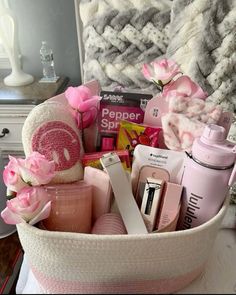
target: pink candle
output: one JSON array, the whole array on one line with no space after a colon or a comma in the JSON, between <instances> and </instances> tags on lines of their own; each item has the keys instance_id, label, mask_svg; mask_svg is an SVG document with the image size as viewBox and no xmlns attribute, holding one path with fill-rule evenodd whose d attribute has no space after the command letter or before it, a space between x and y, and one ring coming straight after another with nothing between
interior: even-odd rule
<instances>
[{"instance_id":1,"label":"pink candle","mask_svg":"<svg viewBox=\"0 0 236 295\"><path fill-rule=\"evenodd\" d=\"M76 183L66 184L46 185L45 188L52 201L52 207L51 212L49 218L42 221L42 226L47 230L72 232L87 233L91 233L92 206L92 187L84 182L81 181Z\"/></svg>"}]
</instances>

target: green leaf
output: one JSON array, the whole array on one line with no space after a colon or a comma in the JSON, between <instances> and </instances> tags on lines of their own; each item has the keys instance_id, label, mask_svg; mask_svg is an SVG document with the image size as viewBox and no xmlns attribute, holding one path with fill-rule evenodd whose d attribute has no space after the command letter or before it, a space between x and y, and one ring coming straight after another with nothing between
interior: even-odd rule
<instances>
[{"instance_id":1,"label":"green leaf","mask_svg":"<svg viewBox=\"0 0 236 295\"><path fill-rule=\"evenodd\" d=\"M16 193L15 195L7 195L6 198L8 200L10 200L16 197Z\"/></svg>"},{"instance_id":2,"label":"green leaf","mask_svg":"<svg viewBox=\"0 0 236 295\"><path fill-rule=\"evenodd\" d=\"M164 85L163 84L161 80L158 80L158 83L161 87L162 89Z\"/></svg>"},{"instance_id":3,"label":"green leaf","mask_svg":"<svg viewBox=\"0 0 236 295\"><path fill-rule=\"evenodd\" d=\"M158 82L157 82L153 79L152 81L156 86L158 89L158 90L162 92L163 88L160 86ZM159 80L158 79L158 81L159 81Z\"/></svg>"}]
</instances>

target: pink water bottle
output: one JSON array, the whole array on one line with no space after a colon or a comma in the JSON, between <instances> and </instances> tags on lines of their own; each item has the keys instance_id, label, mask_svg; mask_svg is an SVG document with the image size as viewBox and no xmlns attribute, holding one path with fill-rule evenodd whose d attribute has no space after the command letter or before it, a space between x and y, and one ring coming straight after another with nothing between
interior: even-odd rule
<instances>
[{"instance_id":1,"label":"pink water bottle","mask_svg":"<svg viewBox=\"0 0 236 295\"><path fill-rule=\"evenodd\" d=\"M229 188L235 180L236 168L235 162L236 156L236 146L230 142L226 140L226 132L224 127L212 124L206 126L201 137L195 139L192 148L192 154L187 158L182 182L183 187L182 204L177 228L180 230L192 228L200 225L207 221L216 215L221 207L226 197Z\"/></svg>"}]
</instances>

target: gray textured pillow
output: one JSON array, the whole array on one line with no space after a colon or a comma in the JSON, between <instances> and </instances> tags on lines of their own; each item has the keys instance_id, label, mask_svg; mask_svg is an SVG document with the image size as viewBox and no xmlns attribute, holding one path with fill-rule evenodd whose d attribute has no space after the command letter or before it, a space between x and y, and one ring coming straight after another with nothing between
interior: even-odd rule
<instances>
[{"instance_id":1,"label":"gray textured pillow","mask_svg":"<svg viewBox=\"0 0 236 295\"><path fill-rule=\"evenodd\" d=\"M149 62L165 54L169 42L168 31L170 19L170 13L171 1L161 0L121 0L117 1L113 0L93 0L91 1L81 1L79 6L81 19L83 24L83 37L85 56L83 67L85 82L95 78L99 81L102 87L113 88L119 84L127 88L147 90L153 89L154 85L146 80L143 76L140 70L143 63Z\"/></svg>"}]
</instances>

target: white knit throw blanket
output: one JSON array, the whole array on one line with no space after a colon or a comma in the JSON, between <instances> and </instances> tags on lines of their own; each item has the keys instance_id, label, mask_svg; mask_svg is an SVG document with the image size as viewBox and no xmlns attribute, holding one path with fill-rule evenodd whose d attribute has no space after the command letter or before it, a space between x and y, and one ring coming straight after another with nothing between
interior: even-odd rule
<instances>
[{"instance_id":1,"label":"white knit throw blanket","mask_svg":"<svg viewBox=\"0 0 236 295\"><path fill-rule=\"evenodd\" d=\"M167 51L167 55L180 64L183 72L188 75L204 89L209 95L208 100L216 104L220 104L225 110L236 111L236 0L174 0L171 12L170 39Z\"/></svg>"},{"instance_id":2,"label":"white knit throw blanket","mask_svg":"<svg viewBox=\"0 0 236 295\"><path fill-rule=\"evenodd\" d=\"M82 0L80 4L80 15L84 26L83 37L85 49L84 76L85 82L94 78L99 80L102 87L114 88L117 84L129 88L155 91L155 86L145 80L140 70L143 64L164 56L174 59L181 67L182 71L200 85L210 95L207 99L215 104L219 104L226 110L236 112L236 0L176 0L172 1L160 0Z\"/></svg>"}]
</instances>

